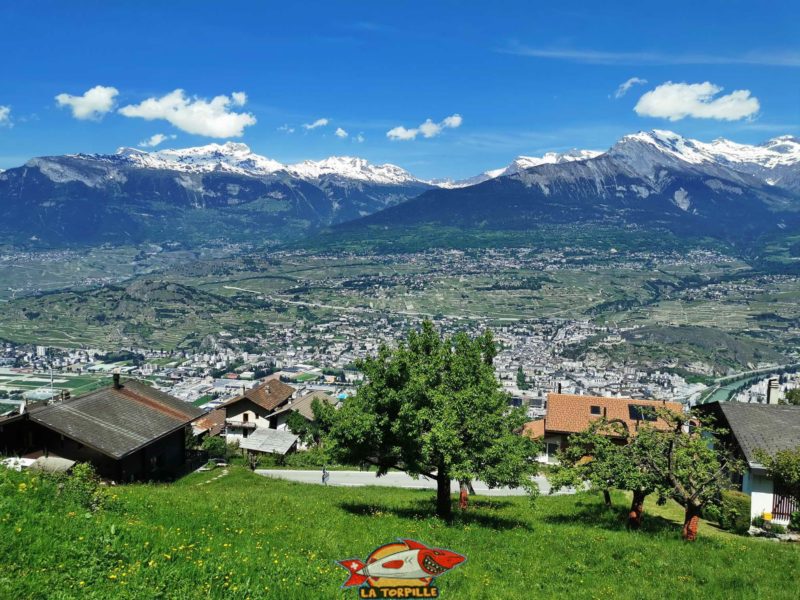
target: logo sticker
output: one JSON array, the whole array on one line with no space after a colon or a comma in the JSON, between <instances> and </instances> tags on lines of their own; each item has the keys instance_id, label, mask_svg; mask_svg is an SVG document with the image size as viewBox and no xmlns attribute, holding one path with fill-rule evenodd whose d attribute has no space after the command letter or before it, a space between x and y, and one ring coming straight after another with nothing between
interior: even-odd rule
<instances>
[{"instance_id":1,"label":"logo sticker","mask_svg":"<svg viewBox=\"0 0 800 600\"><path fill-rule=\"evenodd\" d=\"M377 547L363 562L356 558L336 562L349 571L349 577L342 587L346 588L358 586L359 598L439 598L438 589L433 584L435 578L466 561L466 557L457 553L440 548L430 548L419 542L406 538Z\"/></svg>"}]
</instances>

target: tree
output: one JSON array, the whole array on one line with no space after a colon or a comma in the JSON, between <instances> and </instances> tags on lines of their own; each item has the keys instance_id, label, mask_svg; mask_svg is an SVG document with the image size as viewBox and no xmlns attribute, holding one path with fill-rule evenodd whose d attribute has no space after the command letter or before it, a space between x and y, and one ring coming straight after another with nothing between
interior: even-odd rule
<instances>
[{"instance_id":1,"label":"tree","mask_svg":"<svg viewBox=\"0 0 800 600\"><path fill-rule=\"evenodd\" d=\"M658 492L661 497L671 497L685 509L682 536L686 541L696 540L699 517L705 505L717 502L723 490L731 487L731 475L742 472L742 465L722 443L721 436L724 432L706 424L698 418L665 410L657 410L658 417L666 423L667 428L659 428L650 422L639 428L636 438L643 450L640 456L644 468L648 469L658 483Z\"/></svg>"},{"instance_id":2,"label":"tree","mask_svg":"<svg viewBox=\"0 0 800 600\"><path fill-rule=\"evenodd\" d=\"M644 459L651 451L648 438L639 438L631 436L625 423L617 420L609 421L602 419L594 422L584 431L571 435L566 448L558 454L558 463L547 477L554 489L570 486L578 488L588 482L593 489L603 490L606 505L611 506L609 490L613 488L630 491L632 495L628 526L635 529L640 527L643 519L645 498L659 488L659 482Z\"/></svg>"},{"instance_id":3,"label":"tree","mask_svg":"<svg viewBox=\"0 0 800 600\"><path fill-rule=\"evenodd\" d=\"M516 381L518 389L522 390L526 390L530 387L527 382L525 374L521 365L518 368L516 376Z\"/></svg>"},{"instance_id":4,"label":"tree","mask_svg":"<svg viewBox=\"0 0 800 600\"><path fill-rule=\"evenodd\" d=\"M784 400L780 403L786 404L793 405L800 405L800 388L796 388L794 389L788 390L785 394Z\"/></svg>"},{"instance_id":5,"label":"tree","mask_svg":"<svg viewBox=\"0 0 800 600\"><path fill-rule=\"evenodd\" d=\"M780 487L784 493L794 498L796 502L800 503L800 446L794 449L790 449L779 451L771 456L762 451L757 452L757 456L759 460L768 470L770 475L773 479Z\"/></svg>"},{"instance_id":6,"label":"tree","mask_svg":"<svg viewBox=\"0 0 800 600\"><path fill-rule=\"evenodd\" d=\"M447 520L451 517L450 479L462 481L482 480L492 487L504 485L526 488L533 495L537 490L530 477L535 473L538 444L526 436L518 434L526 419L524 410L510 408L508 396L501 391L492 366L496 351L491 333L487 332L473 339L463 332L443 340L430 321L425 321L420 331L409 331L408 338L395 349L382 346L376 356L360 361L359 368L365 374L366 382L336 413L328 439L333 456L346 463L370 462L378 466L378 477L397 467L413 476L423 475L437 481L437 515Z\"/></svg>"}]
</instances>

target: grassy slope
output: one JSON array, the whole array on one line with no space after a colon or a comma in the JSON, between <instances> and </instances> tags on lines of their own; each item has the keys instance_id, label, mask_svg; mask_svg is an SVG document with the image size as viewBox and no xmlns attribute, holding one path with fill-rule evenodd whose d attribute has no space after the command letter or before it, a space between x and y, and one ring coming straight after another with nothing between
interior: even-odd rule
<instances>
[{"instance_id":1,"label":"grassy slope","mask_svg":"<svg viewBox=\"0 0 800 600\"><path fill-rule=\"evenodd\" d=\"M119 497L116 506L92 516L32 490L17 491L18 480L0 486L0 552L4 565L0 575L0 598L224 598L351 598L356 594L339 591L345 573L333 560L366 556L373 548L403 535L466 554L469 562L438 580L443 598L727 598L732 597L795 598L800 561L800 548L731 536L703 524L698 543L684 544L672 519L681 516L678 507L651 507L645 532L628 533L623 526L625 498L614 497L621 509L608 513L594 496L542 497L533 508L526 499L475 499L469 513L449 527L431 517L431 492L407 490L324 488L261 478L237 467L228 475L204 485L220 471L191 475L175 485L133 486L114 489Z\"/></svg>"}]
</instances>

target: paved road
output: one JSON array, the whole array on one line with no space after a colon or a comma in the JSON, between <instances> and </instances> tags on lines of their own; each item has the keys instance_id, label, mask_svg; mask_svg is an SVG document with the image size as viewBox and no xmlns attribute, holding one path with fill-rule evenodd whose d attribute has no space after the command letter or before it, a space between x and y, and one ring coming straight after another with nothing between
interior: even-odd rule
<instances>
[{"instance_id":1,"label":"paved road","mask_svg":"<svg viewBox=\"0 0 800 600\"><path fill-rule=\"evenodd\" d=\"M330 478L327 485L353 487L378 486L420 489L436 489L436 481L423 477L415 479L402 472L391 472L381 477L376 477L374 472L350 471L330 471ZM256 473L263 476L278 478L302 483L321 484L321 470L269 470L257 469ZM477 495L502 496L525 495L524 490L519 489L503 488L489 489L483 482L475 481L473 486ZM543 496L549 493L550 487L545 477L537 476L535 480ZM452 481L450 490L456 494L459 490L458 482ZM575 493L571 489L558 493Z\"/></svg>"}]
</instances>

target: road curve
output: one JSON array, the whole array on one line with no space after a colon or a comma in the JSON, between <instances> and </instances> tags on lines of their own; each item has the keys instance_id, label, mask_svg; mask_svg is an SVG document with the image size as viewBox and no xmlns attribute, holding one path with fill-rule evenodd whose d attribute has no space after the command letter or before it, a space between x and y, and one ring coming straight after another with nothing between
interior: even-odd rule
<instances>
[{"instance_id":1,"label":"road curve","mask_svg":"<svg viewBox=\"0 0 800 600\"><path fill-rule=\"evenodd\" d=\"M415 489L436 489L436 481L424 477L415 479L402 472L391 472L381 477L376 477L374 472L364 471L329 471L328 485L351 487L376 486ZM321 470L306 470L256 469L256 473L263 476L283 479L296 482L322 485L322 475ZM483 482L475 481L473 487L477 495L496 496L510 496L525 495L525 490L506 487L491 489ZM533 479L538 484L541 495L550 494L550 486L545 477L538 476ZM451 481L451 491L456 494L459 490L458 481ZM565 494L572 494L575 490L564 490L556 493Z\"/></svg>"}]
</instances>

